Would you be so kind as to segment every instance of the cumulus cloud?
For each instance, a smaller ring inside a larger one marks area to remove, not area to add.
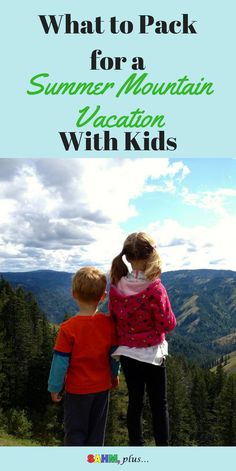
[[[119,252],[125,235],[120,225],[138,214],[134,199],[148,192],[156,192],[158,185],[171,191],[175,190],[175,182],[182,181],[189,171],[188,167],[182,162],[171,162],[166,159],[111,160],[101,159],[78,160],[74,159],[62,160],[46,159],[34,160],[6,159],[0,161],[0,173],[1,177],[0,192],[1,213],[0,220],[0,258],[2,270],[34,269],[39,268],[66,269],[75,269],[80,264],[90,264],[95,263],[107,267],[115,254]]]
[[[225,206],[226,203],[229,198],[236,198],[236,189],[230,188],[221,188],[214,191],[203,191],[196,193],[191,192],[188,188],[184,187],[182,191],[181,195],[184,201],[188,204],[197,207],[201,209],[213,210],[216,214],[223,215],[227,214],[227,210]]]
[[[213,268],[229,269],[236,270],[235,240],[233,228],[236,228],[236,217],[226,215],[218,220],[215,224],[210,227],[206,227],[199,224],[193,227],[185,227],[178,222],[172,219],[166,219],[164,223],[154,222],[148,225],[147,229],[159,244],[160,253],[163,261],[163,269],[168,270],[172,269],[177,270],[183,267],[190,267],[194,269],[206,268],[210,265]]]
[[[146,214],[140,214],[136,201],[150,194],[171,195],[191,210],[191,206],[199,208],[203,211],[213,211],[216,216],[213,226],[207,227],[199,222],[192,227],[180,223],[177,216],[166,217],[163,222],[158,219],[154,206],[152,210],[152,222],[148,222],[144,227],[137,227],[133,230],[146,230],[153,235],[158,245],[163,261],[163,270],[171,270],[185,268],[236,268],[233,229],[236,224],[236,218],[227,214],[227,203],[236,196],[236,190],[229,188],[221,188],[215,191],[193,192],[183,183],[190,171],[188,165],[180,161],[170,161],[166,159],[90,159],[72,159],[64,160],[44,159],[39,160],[7,159],[0,159],[0,262],[2,271],[45,269],[65,270],[72,272],[82,265],[96,265],[106,269],[110,266],[111,259],[120,252],[124,240],[127,234],[125,229],[133,217],[138,217],[139,223]]]
[[[17,175],[20,170],[22,166],[21,161],[19,160],[13,159],[1,158],[1,164],[0,169],[1,167],[0,177],[0,181],[5,182],[3,181],[8,181],[8,182],[14,179],[15,175]]]

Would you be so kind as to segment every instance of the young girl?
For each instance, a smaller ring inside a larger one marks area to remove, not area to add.
[[[168,446],[169,429],[165,359],[168,353],[168,347],[165,337],[165,333],[170,332],[177,324],[165,289],[160,280],[161,262],[154,242],[148,234],[140,232],[129,235],[125,241],[122,251],[112,262],[111,275],[110,300],[109,298],[110,311],[116,323],[119,346],[113,355],[120,358],[126,381],[129,395],[129,402],[127,414],[127,422],[130,446],[144,446],[142,426],[142,414],[144,403],[145,385],[148,393],[152,414],[154,437],[157,446]],[[131,274],[123,260],[124,255],[132,268]]]

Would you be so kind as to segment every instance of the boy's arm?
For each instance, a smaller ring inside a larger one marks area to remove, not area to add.
[[[111,321],[112,323],[112,346],[110,349],[109,356],[110,354],[110,362],[112,377],[112,388],[114,388],[118,386],[119,384],[119,376],[121,367],[120,362],[120,361],[115,358],[111,357],[112,353],[114,353],[117,348],[116,342],[117,344],[116,332],[115,325],[113,321]]]
[[[69,364],[70,357],[70,353],[65,353],[59,352],[54,350],[48,382],[48,391],[52,394],[52,398],[55,402],[59,402],[61,398],[59,394],[63,390],[64,381]]]
[[[48,383],[48,391],[51,392],[52,399],[54,402],[58,402],[62,399],[59,394],[62,389],[63,389],[64,381],[67,371],[72,350],[72,340],[70,334],[66,330],[62,324],[58,334],[55,346],[51,367]]]
[[[115,346],[116,342],[116,339],[115,326],[113,322],[112,331],[112,343],[113,345],[110,350],[109,353],[110,364],[112,376],[112,386],[113,388],[119,385],[119,376],[121,367],[120,364],[119,360],[117,360],[111,357],[111,355],[117,348],[117,346]],[[104,300],[99,303],[98,307],[98,311],[108,315],[109,312],[109,296],[110,286],[111,282],[108,274],[107,276],[106,296]]]
[[[119,384],[119,380],[120,370],[121,368],[120,361],[115,359],[111,355],[117,348],[117,346],[113,346],[110,350],[110,363],[112,376],[111,380],[112,384],[112,389],[117,387]]]
[[[120,372],[120,368],[121,368],[119,360],[117,360],[111,356],[117,348],[117,346],[112,346],[109,353],[110,355],[110,363],[111,367],[112,377],[116,377],[119,376]]]

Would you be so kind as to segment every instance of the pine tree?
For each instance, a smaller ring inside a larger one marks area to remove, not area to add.
[[[187,365],[180,360],[172,358],[168,358],[168,399],[170,419],[170,427],[171,445],[178,446],[190,445],[194,443],[195,432],[196,428],[196,422],[192,406],[190,400],[190,379],[187,370]]]
[[[218,418],[219,440],[219,444],[226,446],[236,446],[236,375],[232,375],[228,376],[223,387],[221,392],[219,395],[217,403],[218,409]]]
[[[196,442],[200,445],[207,445],[209,440],[210,430],[210,421],[208,409],[208,396],[207,391],[206,384],[203,372],[198,368],[196,368],[193,375],[192,387],[191,396],[191,402],[194,412],[196,419],[196,432],[195,436]]]
[[[5,409],[10,408],[30,406],[36,402],[45,408],[49,398],[47,391],[47,379],[49,371],[52,353],[55,331],[50,325],[40,310],[33,296],[25,293],[21,288],[14,289],[2,279],[0,285],[0,384],[1,388],[0,399],[0,405]],[[37,391],[37,398],[33,395]]]
[[[123,373],[121,373],[120,378],[120,383],[118,388],[111,391],[110,398],[108,420],[106,430],[105,444],[108,446],[124,446],[128,445],[128,434],[126,422],[126,418],[128,402],[128,394],[126,385]]]
[[[216,378],[215,385],[215,391],[217,397],[220,393],[223,387],[225,379],[225,376],[222,364],[218,364],[220,365],[217,365],[215,377]]]

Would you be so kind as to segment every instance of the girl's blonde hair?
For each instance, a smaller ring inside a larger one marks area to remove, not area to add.
[[[141,232],[136,232],[131,234],[126,238],[122,251],[118,256],[114,258],[111,268],[111,279],[112,283],[116,284],[122,277],[128,275],[128,269],[122,258],[124,254],[129,262],[140,260],[146,260],[144,271],[145,277],[149,280],[153,280],[159,277],[161,273],[161,261],[158,253],[156,247],[155,243],[151,237],[147,233]]]

